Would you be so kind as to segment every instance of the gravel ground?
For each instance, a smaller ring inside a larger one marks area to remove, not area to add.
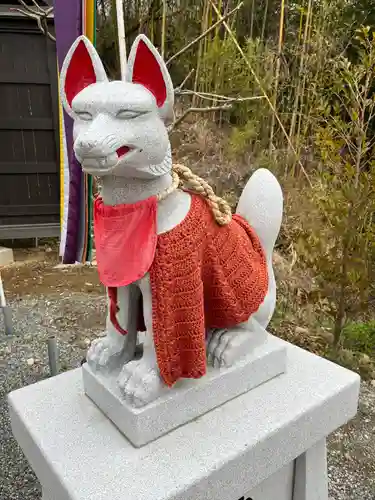
[[[50,335],[58,336],[62,371],[79,366],[89,343],[103,331],[105,315],[105,302],[103,290],[98,282],[95,269],[86,267],[70,270],[52,268],[56,257],[51,255],[49,261],[30,260],[25,265],[12,267],[2,273],[13,314],[15,337],[5,337],[0,318],[0,500],[36,500],[40,498],[39,484],[17,444],[12,437],[7,411],[6,394],[12,390],[38,381],[48,376],[47,349],[47,340]],[[375,500],[375,381],[362,384],[359,412],[355,419],[335,433],[329,440],[328,467],[330,483],[330,500]]]

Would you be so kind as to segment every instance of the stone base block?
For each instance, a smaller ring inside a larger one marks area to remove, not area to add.
[[[12,430],[42,486],[45,500],[248,500],[327,500],[327,480],[325,450],[325,437],[356,415],[359,390],[359,377],[345,369],[293,346],[286,344],[288,362],[286,372],[140,448],[135,448],[113,424],[83,392],[81,368],[45,380],[12,392],[8,398]]]
[[[232,399],[252,389],[284,372],[286,368],[286,349],[283,343],[272,335],[268,335],[265,342],[229,369],[218,370],[211,367],[206,376],[198,380],[183,380],[156,401],[140,409],[134,408],[125,402],[117,385],[116,380],[119,373],[115,372],[109,377],[94,373],[86,363],[83,367],[83,381],[85,393],[136,447],[140,447],[180,426],[189,422]]]
[[[13,263],[14,263],[14,259],[13,250],[9,248],[4,247],[0,247],[0,267],[9,265]]]

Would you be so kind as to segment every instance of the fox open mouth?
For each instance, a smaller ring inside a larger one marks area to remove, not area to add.
[[[122,146],[116,150],[116,152],[118,156],[119,159],[131,151],[131,148],[127,146]]]

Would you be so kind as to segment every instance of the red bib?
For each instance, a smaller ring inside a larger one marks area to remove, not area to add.
[[[98,271],[101,282],[107,287],[118,287],[125,286],[143,277],[149,270],[154,259],[157,240],[157,226],[156,222],[157,208],[157,198],[153,197],[131,204],[125,204],[113,206],[104,205],[102,200],[99,196],[95,201],[94,208],[94,233]]]

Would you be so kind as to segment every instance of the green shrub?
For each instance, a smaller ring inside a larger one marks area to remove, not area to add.
[[[342,344],[344,348],[363,353],[373,357],[375,356],[375,321],[366,322],[350,323],[343,329],[342,336]]]

